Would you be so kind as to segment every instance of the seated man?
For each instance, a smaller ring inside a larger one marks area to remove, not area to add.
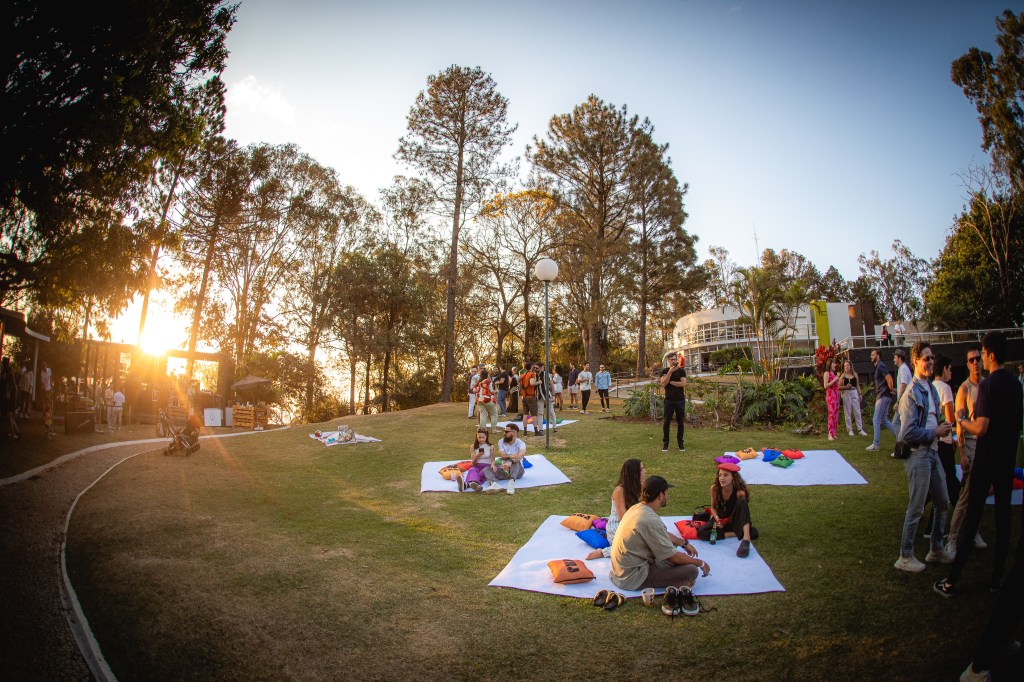
[[[624,590],[637,590],[647,588],[672,587],[666,593],[665,612],[675,616],[681,610],[688,615],[696,615],[700,610],[692,610],[693,599],[689,593],[700,572],[706,577],[710,572],[710,565],[697,557],[697,551],[686,540],[670,535],[658,513],[667,503],[667,488],[672,487],[662,476],[646,477],[641,490],[640,501],[629,508],[621,519],[612,544],[610,578],[615,585]],[[681,604],[670,604],[669,595],[679,592]],[[676,551],[678,545],[684,552]]]
[[[504,427],[504,436],[498,443],[498,451],[497,455],[501,461],[501,466],[493,466],[484,471],[485,478],[492,483],[501,480],[509,480],[507,494],[515,494],[515,481],[523,477],[525,470],[522,461],[526,454],[526,444],[518,438],[519,428],[516,424],[510,423]]]

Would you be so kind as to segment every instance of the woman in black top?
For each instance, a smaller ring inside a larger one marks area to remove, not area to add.
[[[858,376],[853,370],[851,361],[845,361],[843,365],[843,373],[840,378],[839,386],[846,425],[849,435],[853,436],[853,421],[855,419],[859,435],[866,436],[863,427],[863,422],[861,406],[861,394]]]
[[[508,373],[508,383],[507,387],[508,393],[508,398],[507,415],[519,415],[519,395],[518,374],[515,367],[511,367]]]
[[[0,417],[6,416],[9,420],[10,430],[8,437],[12,439],[19,439],[21,435],[15,417],[15,411],[18,389],[18,385],[8,357],[3,357],[0,363]]]
[[[743,559],[749,555],[750,542],[758,537],[758,530],[752,526],[749,508],[749,491],[740,474],[740,466],[726,462],[718,465],[716,478],[710,490],[711,505],[708,509],[709,517],[706,523],[697,530],[698,539],[709,540],[713,529],[717,528],[719,537],[737,537],[742,540],[736,554]]]

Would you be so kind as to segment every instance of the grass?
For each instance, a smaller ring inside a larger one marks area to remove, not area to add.
[[[192,458],[138,457],[114,470],[81,500],[72,521],[68,545],[70,574],[105,656],[120,679],[569,679],[619,677],[778,679],[950,679],[968,662],[995,597],[986,590],[992,551],[976,552],[967,568],[961,597],[943,601],[929,587],[944,571],[934,567],[915,577],[893,570],[907,497],[903,467],[883,454],[863,451],[869,439],[840,437],[837,448],[869,482],[867,486],[753,487],[752,514],[762,534],[757,547],[787,592],[703,599],[716,612],[673,621],[635,600],[608,614],[580,600],[486,586],[548,515],[581,511],[605,515],[621,461],[633,455],[677,485],[665,514],[685,514],[706,499],[713,474],[712,456],[751,445],[826,449],[826,438],[792,436],[784,432],[688,430],[686,453],[660,453],[660,426],[602,418],[599,412],[561,430],[548,457],[574,481],[568,485],[520,490],[515,496],[418,493],[422,462],[461,457],[474,433],[463,405],[447,405],[345,420],[358,431],[385,440],[379,444],[325,448],[306,436],[315,426],[209,443]],[[981,531],[994,538],[990,515]]]

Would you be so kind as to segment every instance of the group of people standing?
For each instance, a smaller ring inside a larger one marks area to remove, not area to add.
[[[10,357],[3,357],[0,361],[0,421],[6,421],[9,428],[8,438],[14,440],[21,439],[21,431],[17,422],[18,417],[29,418],[33,407],[33,398],[42,412],[48,437],[53,438],[52,421],[53,397],[53,386],[52,373],[46,362],[42,362],[38,379],[40,391],[34,396],[37,380],[36,375],[27,359],[22,365],[20,372],[16,372],[15,366]]]
[[[853,427],[855,423],[860,436],[866,436],[863,427],[863,418],[861,413],[862,395],[858,375],[854,372],[852,363],[848,360],[841,362],[839,357],[834,357],[824,373],[823,378],[827,410],[827,427],[829,440],[834,441],[837,435],[840,410],[844,414],[846,428],[850,437],[854,435]]]
[[[590,372],[590,363],[584,363],[582,370],[577,368],[575,363],[570,363],[568,374],[563,376],[561,368],[555,365],[549,379],[540,363],[534,362],[520,373],[514,366],[507,369],[497,366],[489,370],[485,367],[473,366],[466,377],[469,402],[468,415],[469,419],[478,418],[480,427],[498,429],[498,420],[519,413],[521,400],[524,425],[532,419],[537,434],[546,426],[556,431],[556,412],[564,409],[564,394],[567,387],[569,394],[569,410],[579,409],[581,414],[587,414],[592,391],[597,388],[602,412],[610,412],[610,392],[612,378],[605,365],[601,364],[596,376]],[[529,431],[524,429],[523,436]]]

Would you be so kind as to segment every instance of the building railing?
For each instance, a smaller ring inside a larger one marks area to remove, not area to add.
[[[849,336],[838,343],[843,351],[855,348],[881,348],[891,346],[909,346],[918,341],[925,341],[931,343],[946,343],[979,342],[988,333],[995,331],[1003,332],[1009,339],[1024,338],[1024,328],[1016,327],[1009,328],[943,331],[911,332],[898,336],[891,333],[887,343],[883,343],[881,337],[877,335]]]

